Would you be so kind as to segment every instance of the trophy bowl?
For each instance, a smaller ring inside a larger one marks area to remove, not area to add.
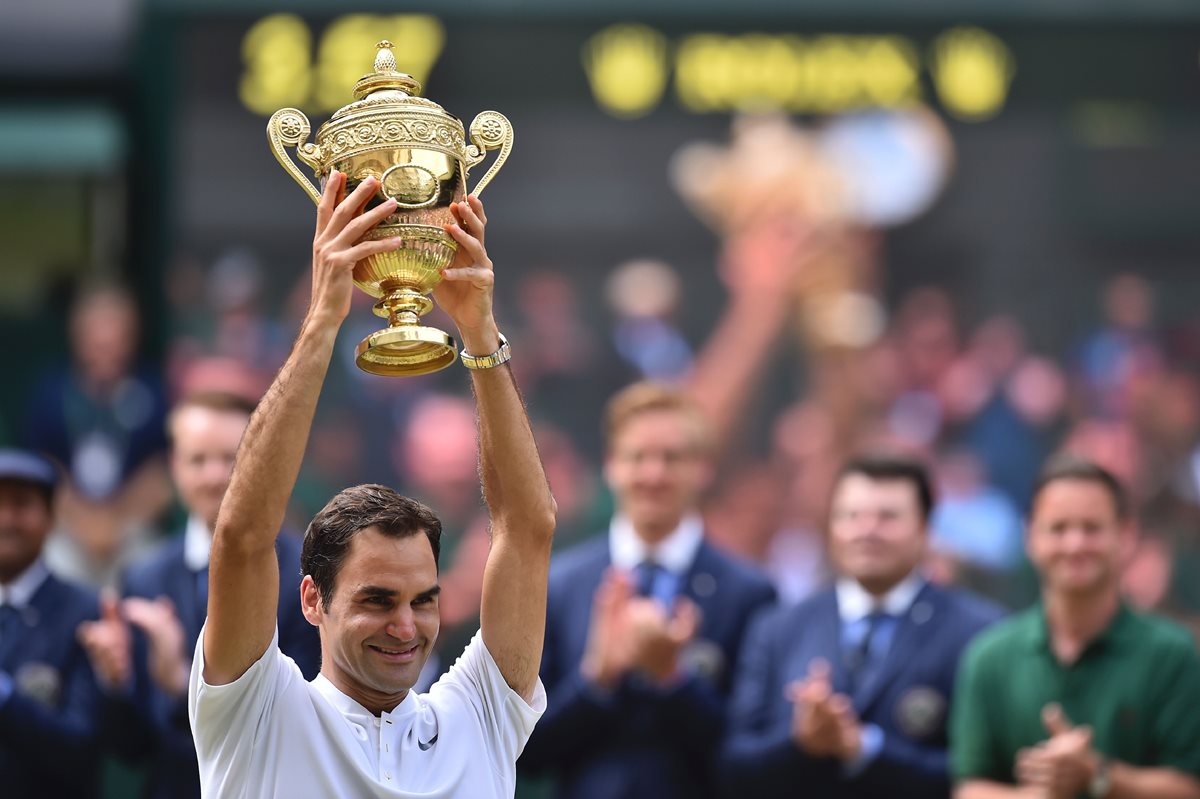
[[[377,299],[374,313],[388,320],[388,326],[368,336],[356,347],[356,364],[366,372],[379,375],[418,375],[440,370],[456,360],[456,344],[451,336],[438,328],[421,325],[420,320],[434,305],[428,296],[441,280],[441,272],[454,258],[458,243],[444,231],[443,225],[456,224],[449,205],[465,200],[468,170],[482,161],[489,150],[499,150],[496,160],[470,193],[479,195],[508,157],[513,144],[513,129],[507,118],[495,111],[480,112],[471,123],[468,143],[462,122],[431,100],[419,96],[421,85],[412,77],[397,70],[391,42],[379,42],[373,72],[359,80],[353,88],[354,101],[335,112],[317,131],[315,143],[308,141],[311,125],[303,112],[293,108],[279,109],[267,123],[268,140],[279,163],[317,203],[331,170],[345,173],[347,194],[370,176],[379,180],[379,189],[366,205],[369,210],[390,198],[397,201],[397,211],[369,232],[366,239],[401,238],[400,248],[368,257],[357,264],[352,275],[356,286]],[[298,159],[313,169],[321,189],[308,180],[288,155],[286,148],[294,146]]]

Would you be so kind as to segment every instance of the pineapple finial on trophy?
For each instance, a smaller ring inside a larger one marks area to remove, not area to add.
[[[378,49],[374,62],[374,69],[376,73],[398,73],[397,64],[392,49],[395,46],[388,40],[384,39],[376,45]]]

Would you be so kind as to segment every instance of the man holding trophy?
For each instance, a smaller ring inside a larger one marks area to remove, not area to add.
[[[480,630],[453,668],[424,696],[410,691],[439,632],[437,557],[441,525],[429,509],[380,485],[344,489],[315,517],[305,536],[300,600],[307,619],[321,630],[322,673],[310,684],[278,649],[275,622],[279,578],[273,543],[295,481],[338,330],[349,311],[356,265],[374,255],[402,249],[399,238],[371,239],[368,234],[397,210],[394,198],[365,210],[381,183],[368,175],[347,195],[347,176],[331,169],[318,205],[311,304],[290,356],[260,404],[245,435],[213,539],[208,619],[196,650],[188,699],[205,796],[379,796],[500,797],[514,794],[516,759],[546,703],[538,677],[555,507],[518,390],[507,365],[508,350],[492,316],[493,270],[484,246],[485,209],[475,196],[448,206],[457,223],[442,226],[458,247],[433,295],[458,328],[478,407],[481,476],[492,524],[492,543],[484,578]]]

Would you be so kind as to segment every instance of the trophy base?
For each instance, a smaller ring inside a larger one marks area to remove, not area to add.
[[[374,333],[359,343],[356,349],[356,365],[365,372],[382,376],[414,376],[431,373],[442,369],[453,363],[457,358],[456,346],[452,337],[436,328],[413,325],[406,325],[401,327],[392,327]]]

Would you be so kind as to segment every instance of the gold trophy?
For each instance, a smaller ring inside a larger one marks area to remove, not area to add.
[[[419,96],[421,86],[414,78],[398,71],[390,41],[379,42],[373,73],[360,79],[353,88],[354,101],[335,112],[317,131],[315,144],[307,141],[311,127],[306,115],[291,107],[274,112],[266,129],[275,158],[317,203],[322,191],[309,182],[284,149],[293,146],[300,160],[312,168],[322,186],[333,168],[347,175],[347,194],[368,177],[379,179],[380,189],[367,205],[369,209],[390,198],[397,200],[397,211],[369,233],[367,239],[401,238],[400,249],[371,256],[357,264],[352,275],[357,286],[378,299],[374,313],[388,319],[388,327],[370,335],[356,347],[356,364],[363,370],[376,375],[419,375],[443,369],[456,359],[456,346],[452,337],[440,329],[419,324],[433,304],[428,295],[441,280],[441,270],[451,263],[458,245],[441,226],[456,223],[448,207],[465,199],[467,171],[481,162],[489,150],[500,150],[496,160],[470,193],[479,194],[507,159],[513,145],[513,129],[507,118],[494,110],[477,114],[469,129],[471,144],[467,143],[462,122],[434,102]]]

